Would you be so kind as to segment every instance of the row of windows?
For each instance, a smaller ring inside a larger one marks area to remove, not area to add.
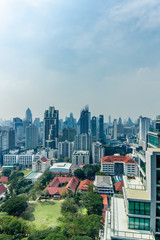
[[[131,229],[147,230],[150,230],[150,219],[141,218],[137,218],[129,217],[128,220],[128,228]]]
[[[129,201],[128,208],[129,215],[130,214],[135,214],[146,215],[150,215],[150,203],[144,202],[139,202]]]

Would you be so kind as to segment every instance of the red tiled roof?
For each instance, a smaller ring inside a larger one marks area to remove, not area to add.
[[[6,193],[7,188],[2,184],[0,184],[0,195],[4,193],[5,191]]]
[[[114,186],[115,184],[115,190],[118,191],[122,191],[123,183],[123,181],[119,181],[121,182],[115,182]]]
[[[49,162],[49,160],[48,160],[43,156],[40,160],[43,162]]]
[[[137,164],[135,160],[127,156],[118,156],[112,155],[114,156],[106,156],[101,159],[102,162],[105,163],[110,163],[119,162],[123,162],[127,164]]]
[[[5,183],[9,182],[8,181],[8,177],[2,176],[0,178],[0,182]]]
[[[102,211],[102,215],[105,220],[105,214],[108,209],[108,204],[107,195],[105,194],[101,194],[101,195],[103,199],[103,203],[104,207]]]
[[[87,191],[89,185],[93,184],[93,181],[86,179],[82,181],[81,181],[79,186],[78,189],[81,190],[86,190]]]
[[[68,191],[68,189],[72,190],[74,193],[79,182],[79,179],[75,177],[55,177],[52,181],[47,187],[48,192],[49,190],[50,195],[54,195],[55,193],[62,194],[60,193],[64,190]],[[60,183],[66,183],[67,181],[68,183],[65,188],[58,187]]]

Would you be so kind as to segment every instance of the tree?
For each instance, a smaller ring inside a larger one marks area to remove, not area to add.
[[[74,236],[70,239],[73,240],[91,240],[93,239],[87,236]]]
[[[94,214],[101,215],[102,213],[103,205],[103,201],[102,197],[98,194],[93,192],[87,192],[82,195],[82,201],[84,206],[87,210],[87,212],[89,215]]]
[[[97,172],[96,171],[96,175],[101,176],[105,176],[107,175],[103,172],[99,172],[101,171]]]
[[[99,171],[100,170],[100,166],[98,164],[94,165],[93,165],[88,164],[84,166],[83,169],[84,173],[86,178],[92,180],[90,179],[94,179],[95,175],[95,173]]]
[[[7,168],[3,168],[2,172],[2,176],[4,176],[9,177],[11,173],[11,169]]]
[[[76,169],[74,172],[74,176],[80,179],[84,180],[85,179],[85,175],[83,170],[81,169]]]
[[[28,205],[27,203],[27,199],[26,196],[22,195],[18,195],[20,196],[14,196],[2,204],[0,208],[0,211],[5,212],[6,212],[10,215],[17,216],[21,215],[26,209]]]
[[[69,213],[75,213],[73,214],[77,213],[77,210],[78,208],[74,201],[74,199],[70,198],[65,198],[67,199],[63,201],[61,207],[61,212],[62,214]]]

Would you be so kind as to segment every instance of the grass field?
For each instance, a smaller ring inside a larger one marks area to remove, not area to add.
[[[33,170],[30,169],[27,169],[19,171],[25,174],[23,175],[25,176]]]
[[[60,209],[62,201],[54,200],[56,201],[38,202],[34,203],[30,204],[30,205],[22,217],[26,220],[30,221],[35,224],[36,227],[39,228],[44,228],[53,227],[57,225],[57,218],[61,216]]]

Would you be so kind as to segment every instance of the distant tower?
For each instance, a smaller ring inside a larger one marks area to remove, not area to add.
[[[36,126],[32,124],[26,127],[26,137],[25,148],[28,149],[33,149],[37,148],[38,144],[38,127],[36,127]]]
[[[114,140],[117,140],[117,119],[114,119],[113,124],[113,136]]]
[[[95,116],[93,116],[91,122],[91,129],[92,137],[92,141],[95,142],[97,141],[97,121]]]
[[[80,134],[84,133],[88,134],[89,126],[89,113],[90,115],[89,111],[89,107],[87,106],[81,111],[80,118]]]
[[[15,130],[12,128],[10,128],[8,132],[8,146],[9,150],[13,150],[15,147]]]
[[[146,117],[142,117],[140,118],[139,129],[139,140],[141,141],[145,141],[146,142],[147,135],[149,130],[150,124],[150,119]]]
[[[58,136],[59,115],[59,111],[57,110],[52,106],[53,107],[49,107],[49,110],[46,110],[44,114],[44,121],[43,125],[44,129],[43,134],[43,143],[44,147],[51,146],[54,148],[56,147],[54,143],[57,142]]]
[[[101,115],[99,117],[99,140],[102,144],[104,141],[104,117],[105,116]]]
[[[26,111],[25,119],[31,123],[32,123],[32,114],[30,109],[28,108]]]

